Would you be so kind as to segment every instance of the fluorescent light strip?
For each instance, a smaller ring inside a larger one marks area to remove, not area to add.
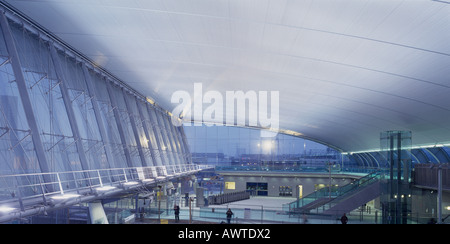
[[[96,190],[103,191],[107,191],[117,188],[113,186],[102,186],[104,187],[100,187],[96,188]]]
[[[61,200],[73,198],[79,197],[81,195],[75,194],[62,194],[60,195],[53,196],[50,198],[57,200]]]
[[[435,143],[437,144],[432,144],[416,145],[408,147],[405,148],[407,149],[420,149],[431,148],[446,147],[450,147],[450,143]],[[380,152],[385,151],[389,151],[389,149],[383,149],[385,150],[377,149],[370,149],[372,150],[367,150],[351,152],[344,152],[341,154],[346,155],[347,155],[363,153]]]
[[[8,213],[13,211],[17,209],[11,207],[5,206],[1,206],[0,208],[0,212],[4,213]]]
[[[132,181],[128,182],[126,182],[123,184],[129,186],[138,184],[138,182]]]

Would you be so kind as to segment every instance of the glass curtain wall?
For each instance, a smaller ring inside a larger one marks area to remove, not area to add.
[[[99,169],[186,164],[188,151],[183,139],[183,130],[173,126],[168,113],[159,107],[148,102],[144,97],[83,59],[70,50],[62,48],[51,40],[41,38],[32,27],[11,20],[1,14],[0,49],[0,143],[1,174],[39,173]]]
[[[189,124],[185,124],[184,129],[188,140],[194,163],[204,164],[227,165],[239,165],[243,166],[256,165],[288,166],[325,167],[329,162],[339,165],[341,162],[341,154],[335,150],[321,144],[308,140],[283,134],[278,134],[273,137],[261,137],[261,131],[257,129],[209,125],[197,126]]]
[[[10,61],[10,57],[5,42],[4,38],[0,38],[0,88],[0,158],[3,162],[7,162],[1,164],[1,173],[4,174],[12,172],[39,172],[39,164],[37,158],[35,149],[33,145],[31,134],[27,121],[26,116],[20,96],[18,86],[15,80],[15,76]]]

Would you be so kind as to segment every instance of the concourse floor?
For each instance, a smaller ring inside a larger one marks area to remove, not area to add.
[[[296,198],[280,197],[266,197],[256,196],[249,199],[221,205],[210,205],[206,207],[191,207],[192,215],[191,224],[220,224],[226,222],[226,209],[230,208],[234,214],[231,223],[234,224],[340,224],[339,220],[340,216],[334,217],[319,215],[313,213],[301,216],[295,216],[287,214],[283,209],[283,205],[292,202]],[[153,216],[144,220],[136,220],[137,223],[161,224],[189,224],[189,208],[179,203],[180,209],[180,221],[177,223],[174,220],[174,215],[170,208],[168,213],[161,214],[160,218]],[[356,210],[346,214],[349,219],[348,224],[374,224],[373,214],[364,213],[362,218],[362,214],[360,210]],[[159,222],[161,218],[163,221]]]

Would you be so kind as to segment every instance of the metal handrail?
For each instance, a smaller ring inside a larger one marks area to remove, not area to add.
[[[99,169],[56,172],[15,174],[7,175],[0,175],[0,219],[8,219],[8,215],[15,215],[23,216],[25,212],[30,211],[38,206],[42,206],[55,205],[72,197],[79,197],[79,202],[84,201],[80,198],[90,199],[109,192],[118,192],[144,186],[155,183],[165,181],[201,170],[199,165],[187,164],[185,165],[173,165],[141,167]],[[1,211],[5,209],[12,209],[12,211]],[[51,180],[50,182],[45,182],[44,179]]]
[[[343,186],[339,187],[333,187],[330,189],[329,187],[325,187],[311,193],[286,205],[288,206],[288,211],[295,212],[302,208],[302,207],[319,199],[326,198],[335,199],[337,199],[343,196],[347,193],[352,191],[365,184],[375,178],[378,178],[380,174],[380,171],[374,171],[361,178]],[[323,202],[324,204],[328,202]]]

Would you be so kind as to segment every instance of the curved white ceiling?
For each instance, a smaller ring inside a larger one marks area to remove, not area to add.
[[[388,130],[410,130],[413,134],[413,145],[450,143],[450,2],[425,0],[398,1],[394,0],[324,0],[312,1],[276,0],[101,0],[48,0],[44,1],[8,0],[7,2],[72,46],[145,95],[152,97],[163,107],[170,111],[177,105],[170,102],[172,94],[179,89],[193,94],[194,83],[201,83],[204,91],[217,91],[225,97],[226,91],[279,91],[280,117],[280,128],[299,132],[304,136],[324,142],[347,151],[378,149],[380,132]]]

